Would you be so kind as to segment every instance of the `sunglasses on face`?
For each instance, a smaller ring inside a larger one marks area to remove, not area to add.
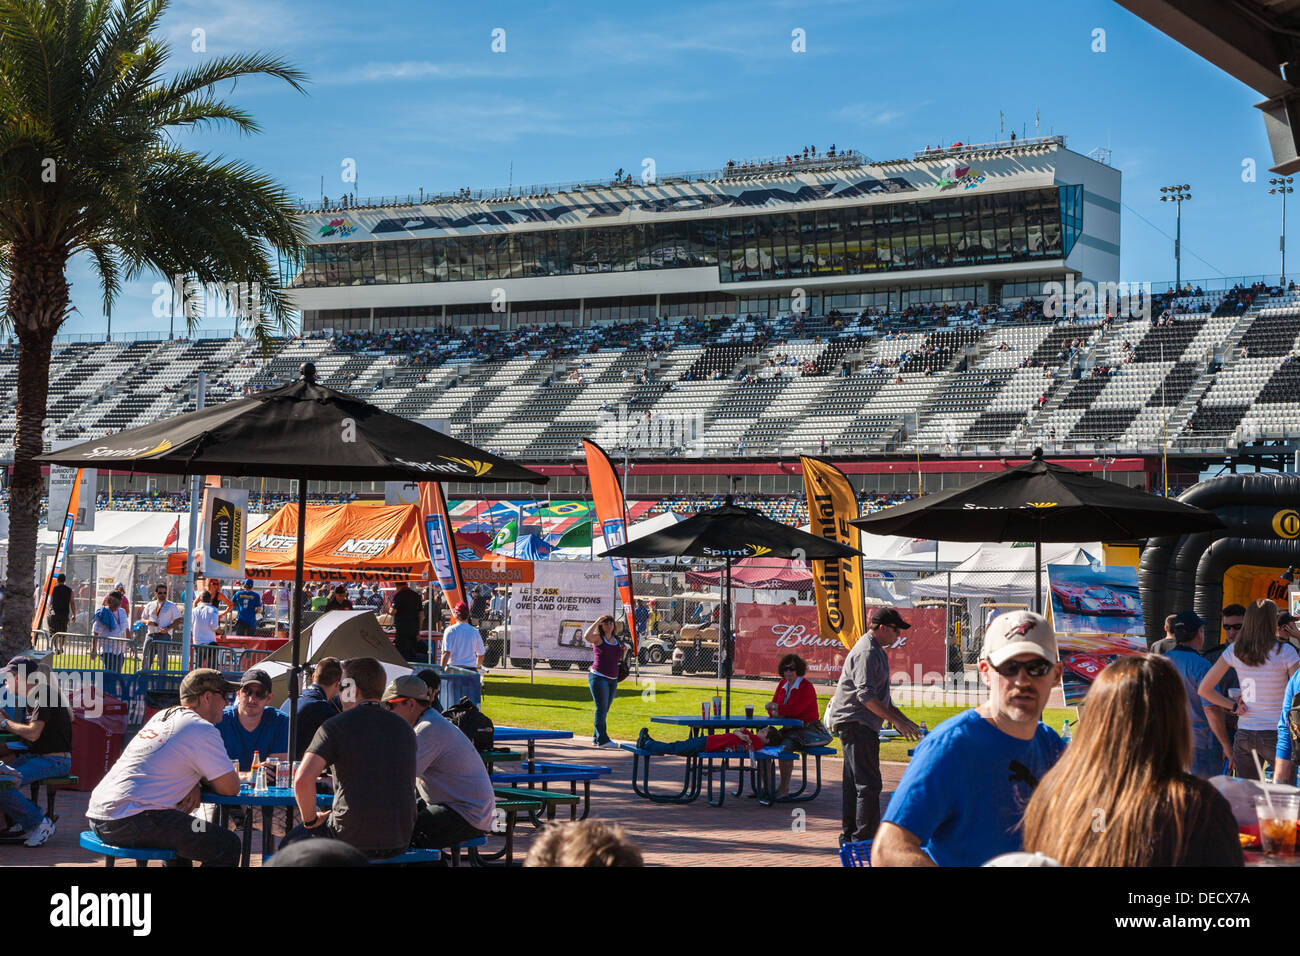
[[[1228,631],[1232,631],[1241,630],[1243,625],[1241,624],[1231,624],[1233,625],[1224,624],[1223,626],[1224,630]]]
[[[259,687],[245,687],[241,689],[244,694],[251,699],[260,700],[269,697],[270,693]]]
[[[793,671],[797,671],[796,667],[792,665],[788,665],[781,668],[781,672]]]
[[[1039,658],[1031,661],[1021,661],[1009,660],[1000,665],[994,665],[989,661],[990,667],[1002,676],[1008,678],[1014,678],[1023,669],[1026,675],[1032,678],[1041,678],[1051,671],[1053,664],[1045,659]]]

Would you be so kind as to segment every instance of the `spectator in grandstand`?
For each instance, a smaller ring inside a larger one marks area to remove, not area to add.
[[[1277,641],[1276,633],[1277,607],[1270,599],[1259,599],[1246,608],[1240,637],[1226,649],[1202,679],[1198,689],[1200,696],[1238,716],[1238,728],[1233,741],[1232,761],[1238,776],[1255,780],[1257,776],[1254,754],[1258,754],[1261,764],[1273,765],[1275,758],[1279,720],[1285,720],[1282,710],[1286,687],[1291,676],[1300,670],[1300,654],[1288,644]],[[1252,693],[1233,700],[1219,692],[1215,685],[1225,676],[1229,668],[1235,670],[1243,691],[1249,687]]]
[[[242,636],[255,636],[259,627],[258,612],[263,604],[262,598],[253,588],[253,581],[250,577],[243,582],[243,587],[233,594],[233,603],[238,612],[235,624],[235,634]]]
[[[23,788],[44,779],[68,775],[71,765],[72,735],[72,714],[58,682],[39,670],[39,661],[34,657],[21,655],[12,658],[0,672],[0,683],[6,685],[11,698],[21,698],[30,709],[24,721],[12,720],[0,713],[0,731],[14,735],[26,745],[26,751],[7,756],[5,763],[0,761],[0,780],[8,780],[11,789],[0,790],[0,815],[14,822],[5,836],[15,839],[22,836],[27,847],[43,846],[55,832],[55,822],[23,794]]]
[[[257,752],[263,757],[287,757],[290,720],[288,715],[268,705],[272,692],[271,680],[267,672],[257,667],[243,673],[235,703],[226,707],[217,726],[230,760],[239,760],[241,772],[251,771],[253,754]]]
[[[146,638],[142,655],[141,670],[150,670],[155,662],[158,641],[168,642],[174,640],[174,629],[183,624],[183,615],[180,608],[168,599],[168,587],[164,582],[155,586],[154,600],[145,606],[141,618],[146,627]]]
[[[226,694],[238,688],[215,670],[197,669],[186,675],[180,686],[180,705],[157,713],[129,742],[121,756],[92,792],[86,814],[90,827],[105,844],[130,848],[174,849],[182,861],[198,861],[207,866],[237,866],[242,842],[234,832],[210,826],[198,826],[190,813],[200,805],[200,784],[205,780],[218,795],[235,796],[241,786],[215,725],[221,719]]]
[[[834,694],[826,712],[826,722],[830,731],[839,735],[843,744],[842,809],[841,844],[873,839],[880,820],[879,800],[882,788],[879,764],[879,732],[884,720],[890,720],[906,739],[915,739],[919,731],[916,725],[893,704],[890,696],[889,663],[885,647],[896,643],[910,624],[892,607],[872,610],[869,630],[847,655]]]
[[[811,682],[804,679],[807,668],[806,662],[796,654],[785,654],[780,661],[777,668],[782,678],[774,691],[773,698],[764,706],[769,716],[803,720],[803,725],[781,729],[779,736],[781,745],[789,750],[824,746],[832,740],[832,735],[823,724],[816,691]],[[776,796],[783,797],[788,795],[794,761],[780,761],[780,780]]]
[[[1058,735],[1040,719],[1061,672],[1056,635],[1044,617],[1029,611],[1012,611],[999,614],[986,630],[979,666],[990,693],[986,703],[942,723],[921,741],[896,790],[875,838],[872,853],[873,865],[906,865],[977,866],[1001,854],[1020,850],[1020,815],[1034,788],[1065,749]]]
[[[318,661],[313,672],[313,683],[300,694],[297,716],[297,752],[294,756],[294,760],[300,760],[307,746],[313,739],[316,731],[327,719],[341,712],[339,698],[342,669],[340,661],[334,657],[325,657]]]
[[[412,728],[416,737],[415,787],[419,798],[412,840],[414,846],[430,848],[450,847],[480,836],[492,829],[495,813],[493,785],[482,758],[467,736],[432,707],[433,698],[427,684],[416,675],[404,675],[389,683],[381,697],[385,708],[403,718]]]
[[[622,826],[595,819],[572,822],[559,822],[549,825],[533,839],[524,867],[637,867],[645,865],[638,847],[628,839]]]
[[[1069,867],[1240,866],[1244,863],[1236,819],[1228,802],[1213,786],[1186,772],[1191,760],[1188,699],[1176,668],[1167,659],[1151,653],[1119,658],[1104,669],[1091,686],[1076,735],[1059,762],[1043,776],[1024,811],[1024,850],[1043,854]]]
[[[619,679],[619,664],[622,659],[623,647],[615,636],[616,626],[614,617],[607,613],[588,626],[583,635],[584,640],[592,646],[594,657],[588,676],[590,689],[595,707],[593,726],[593,745],[597,747],[617,747],[607,734],[606,717],[614,699]]]
[[[414,786],[416,751],[416,738],[408,722],[380,706],[387,680],[382,664],[371,657],[348,660],[343,666],[342,698],[343,712],[323,722],[309,745],[294,780],[295,799],[303,822],[285,837],[280,848],[304,838],[336,838],[353,846],[373,859],[399,855],[409,847],[416,810]],[[335,799],[332,811],[317,812],[316,781],[328,765],[333,771]]]

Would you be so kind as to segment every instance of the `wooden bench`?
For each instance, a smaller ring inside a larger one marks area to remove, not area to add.
[[[35,781],[30,784],[30,798],[33,803],[39,803],[39,791],[43,785],[46,789],[46,816],[52,821],[57,821],[58,817],[55,813],[55,803],[58,790],[74,788],[79,784],[79,778],[73,774],[69,776],[51,777]]]
[[[116,859],[136,860],[136,867],[146,867],[151,860],[166,861],[176,860],[176,851],[167,849],[138,849],[118,847],[104,843],[93,831],[88,830],[80,832],[79,841],[81,847],[91,852],[104,855],[106,867],[114,867]]]

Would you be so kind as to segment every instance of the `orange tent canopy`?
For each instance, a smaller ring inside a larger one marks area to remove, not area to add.
[[[336,505],[307,505],[304,571],[304,581],[350,581],[357,582],[426,581],[432,578],[432,565],[417,505],[373,506],[347,503]],[[260,579],[293,579],[295,575],[298,505],[290,502],[246,535],[245,575]]]
[[[461,560],[461,568],[466,581],[474,583],[505,584],[530,583],[534,581],[533,561],[492,553],[471,542],[457,539],[458,551],[472,550],[477,557],[473,560]]]

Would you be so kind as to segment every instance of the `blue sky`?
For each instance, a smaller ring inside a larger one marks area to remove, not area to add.
[[[221,93],[256,116],[264,131],[248,138],[213,129],[184,137],[191,148],[247,161],[280,180],[292,195],[315,199],[352,190],[339,180],[344,159],[355,159],[360,196],[505,185],[513,162],[514,184],[609,177],[616,168],[639,172],[643,158],[653,157],[659,173],[720,167],[727,161],[785,153],[803,145],[852,147],[877,160],[907,157],[927,144],[997,140],[1001,110],[1009,130],[1054,132],[1080,153],[1108,145],[1123,176],[1122,280],[1172,280],[1174,208],[1158,201],[1160,185],[1190,183],[1194,199],[1184,206],[1184,278],[1277,273],[1280,210],[1266,183],[1271,160],[1256,94],[1108,0],[970,2],[883,0],[609,3],[432,5],[394,0],[175,0],[164,21],[175,70],[212,55],[257,50],[282,54],[311,77],[306,96],[275,80],[253,80]],[[167,328],[152,312],[152,278],[126,287],[113,312],[113,332]],[[71,273],[75,312],[63,332],[103,332],[105,320],[94,278],[79,262]],[[1257,181],[1243,182],[1243,160],[1254,159]],[[795,29],[804,31],[807,52],[791,51]],[[505,52],[492,52],[493,30],[504,30]],[[206,52],[193,52],[195,30],[203,30]],[[1104,30],[1105,51],[1095,52],[1096,30]],[[1299,237],[1293,264],[1300,271]]]

